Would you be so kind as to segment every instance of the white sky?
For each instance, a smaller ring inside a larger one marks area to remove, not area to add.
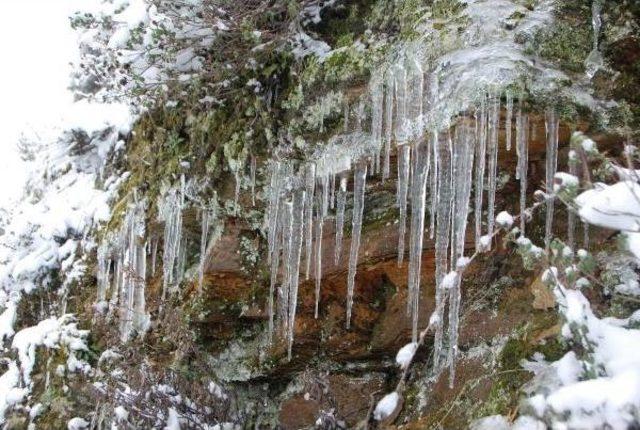
[[[76,37],[69,25],[68,16],[81,5],[91,4],[94,0],[0,0],[2,11],[0,15],[0,54],[1,58],[0,77],[0,182],[5,185],[0,188],[0,206],[6,203],[8,198],[16,197],[21,190],[24,168],[19,161],[15,148],[15,143],[22,132],[29,134],[37,133],[42,137],[49,136],[51,128],[63,118],[71,103],[71,95],[67,90],[70,71],[69,63],[76,57]]]

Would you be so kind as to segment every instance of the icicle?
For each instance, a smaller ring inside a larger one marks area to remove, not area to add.
[[[289,296],[290,288],[289,284],[291,267],[290,263],[293,246],[293,202],[282,200],[281,208],[282,220],[282,261],[283,267],[282,282],[280,286],[280,293],[278,297],[278,301],[279,317],[285,338],[289,337],[289,302],[290,298]]]
[[[342,245],[344,226],[344,220],[346,203],[347,193],[347,176],[340,177],[340,187],[338,191],[337,200],[336,223],[335,255],[334,260],[336,267],[340,262],[342,250]]]
[[[511,150],[512,142],[512,128],[513,106],[513,97],[510,91],[507,91],[506,96],[506,111],[505,128],[506,138],[505,136],[506,142],[506,150],[509,151]]]
[[[480,250],[480,239],[482,236],[482,214],[483,200],[484,180],[486,160],[486,153],[487,133],[486,135],[487,120],[486,97],[483,95],[480,109],[477,114],[480,118],[476,117],[477,125],[477,135],[479,140],[476,145],[476,155],[475,162],[474,183],[475,195],[474,204],[475,226],[475,240],[476,250]]]
[[[143,204],[137,203],[130,205],[125,216],[121,233],[120,243],[121,247],[121,285],[120,312],[120,337],[123,342],[127,341],[134,330],[144,331],[148,318],[145,313],[144,293],[146,273],[146,259],[145,244],[140,244],[144,239],[145,232],[144,215],[145,209]]]
[[[495,203],[497,180],[497,169],[498,151],[499,147],[498,142],[499,115],[500,109],[500,99],[495,96],[491,102],[491,106],[489,128],[488,155],[488,202],[487,206],[488,212],[488,230],[487,234],[491,236],[493,235],[495,220]]]
[[[137,274],[134,297],[134,315],[133,328],[137,333],[142,333],[146,331],[149,325],[150,317],[146,312],[146,306],[145,293],[147,268],[146,265],[146,256],[147,242],[143,245],[138,246],[136,270]]]
[[[390,174],[390,162],[391,144],[393,132],[393,114],[394,78],[391,73],[387,72],[386,81],[385,103],[384,126],[384,157],[382,175],[383,180],[389,179]]]
[[[252,198],[252,206],[255,206],[256,202],[255,185],[256,187],[256,174],[257,164],[256,157],[251,155],[250,168],[251,192]]]
[[[155,238],[152,240],[151,261],[151,276],[155,276],[157,260],[157,251],[159,238]]]
[[[164,222],[163,268],[163,281],[162,302],[166,299],[168,288],[178,283],[177,275],[180,271],[179,267],[180,263],[182,235],[182,209],[183,193],[178,194],[177,190],[173,189],[165,194],[163,201],[160,203],[159,212],[160,220]]]
[[[402,65],[397,65],[394,72],[395,80],[396,105],[395,134],[396,142],[399,144],[403,143],[407,137],[405,127],[406,129],[407,109],[407,103],[406,96],[407,92],[406,71]]]
[[[268,191],[269,195],[269,201],[265,218],[268,230],[267,238],[268,242],[268,260],[271,261],[276,247],[276,241],[280,204],[280,199],[281,189],[283,185],[282,176],[283,166],[281,162],[277,161],[272,166],[270,182],[270,186]]]
[[[99,246],[97,250],[97,263],[98,267],[97,272],[97,303],[105,302],[110,283],[110,272],[112,261],[109,254],[109,246],[105,239]]]
[[[597,71],[603,67],[604,61],[601,53],[599,49],[599,40],[602,23],[601,14],[604,0],[592,0],[592,18],[593,40],[593,46],[592,50],[585,61],[585,69],[587,77],[593,78]]]
[[[473,134],[465,126],[456,129],[456,143],[454,147],[454,172],[453,176],[455,209],[452,222],[453,231],[452,238],[453,258],[451,262],[451,270],[456,270],[458,259],[464,256],[466,230],[470,205],[470,200],[474,151],[474,143]],[[460,291],[461,277],[459,274],[449,292],[450,299],[449,304],[449,350],[448,359],[450,366],[450,384],[452,384],[455,377],[455,365],[458,349],[458,336],[460,301],[461,296]]]
[[[432,144],[432,157],[429,194],[431,199],[430,216],[430,240],[434,239],[436,223],[437,207],[438,202],[437,195],[439,176],[439,148],[437,140],[438,138],[437,133],[434,133],[434,141]]]
[[[356,274],[363,216],[365,189],[366,183],[367,167],[366,162],[358,162],[354,174],[354,199],[352,223],[352,234],[350,248],[347,293],[347,304],[346,327],[349,330],[351,317]]]
[[[418,330],[418,316],[420,285],[420,278],[424,232],[424,222],[426,206],[426,187],[428,178],[430,163],[430,145],[426,142],[422,141],[417,143],[414,148],[414,170],[411,182],[411,219],[409,253],[408,296],[408,308],[410,311],[412,322],[412,342],[417,342]]]
[[[370,90],[372,104],[371,127],[371,133],[372,139],[375,149],[375,155],[371,158],[374,165],[373,173],[377,173],[380,163],[380,153],[382,145],[383,123],[383,113],[384,91],[382,80],[375,79]]]
[[[272,238],[274,245],[273,254],[270,260],[271,269],[270,272],[270,287],[268,301],[268,315],[269,319],[268,324],[268,343],[272,344],[274,328],[274,296],[280,265],[280,257],[282,246],[283,229],[285,225],[286,218],[284,210],[281,207],[279,211],[281,215],[278,218],[278,222],[274,230]],[[279,294],[279,307],[281,307],[281,300],[282,298]],[[280,206],[285,204],[281,201]]]
[[[529,128],[528,117],[527,115],[523,115],[522,110],[521,102],[517,113],[516,124],[516,147],[518,159],[516,174],[516,179],[519,179],[520,183],[520,232],[524,237],[525,233],[526,223],[527,217],[525,213],[526,209],[527,178],[528,170],[528,132]]]
[[[304,214],[305,190],[299,190],[294,193],[292,209],[292,229],[291,248],[287,265],[289,274],[289,302],[288,315],[289,319],[287,324],[288,330],[288,334],[287,338],[288,342],[288,359],[291,361],[293,340],[295,328],[295,321],[297,302],[300,263],[303,238],[304,222]]]
[[[546,114],[546,136],[547,140],[546,155],[546,191],[550,196],[553,192],[553,182],[557,168],[558,134],[559,125],[555,110],[549,109]],[[545,247],[548,252],[550,244],[552,233],[554,209],[554,199],[550,198],[546,201],[547,214],[546,212],[545,235]]]
[[[438,145],[439,165],[439,169],[437,193],[437,218],[435,251],[436,269],[436,314],[437,322],[434,343],[434,368],[439,370],[440,362],[440,357],[443,343],[444,323],[444,311],[448,292],[443,282],[444,277],[448,270],[448,255],[451,221],[452,193],[452,158],[451,149],[449,143],[446,139],[439,139]]]
[[[316,165],[312,163],[306,165],[305,176],[305,194],[306,198],[305,207],[305,231],[306,251],[305,253],[306,263],[305,280],[310,278],[312,252],[313,234],[313,205],[315,189],[315,183]]]
[[[424,97],[424,75],[422,67],[415,57],[409,60],[409,68],[410,72],[408,80],[410,81],[409,90],[408,113],[411,120],[413,129],[411,135],[414,137],[422,135],[422,121]]]
[[[336,181],[336,177],[335,173],[331,173],[330,192],[329,203],[331,211],[332,210],[334,210],[335,206],[335,193]]]
[[[239,169],[234,172],[235,181],[234,202],[234,206],[237,214],[238,209],[238,205],[241,188],[241,174]]]
[[[322,241],[324,220],[328,213],[329,189],[329,177],[326,175],[320,179],[317,210],[316,223],[316,232],[315,245],[316,243],[315,260],[315,310],[314,314],[317,319],[318,316],[318,310],[320,294],[320,290],[322,277]]]
[[[399,234],[397,254],[398,254],[398,264],[402,265],[404,257],[405,247],[407,208],[407,200],[410,171],[410,145],[403,145],[398,148],[398,171],[397,194],[397,203],[399,207],[400,216],[399,225]]]

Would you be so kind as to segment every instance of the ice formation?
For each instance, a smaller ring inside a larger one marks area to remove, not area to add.
[[[593,42],[593,47],[585,62],[585,67],[586,73],[589,78],[593,78],[597,71],[603,67],[604,63],[603,57],[599,47],[599,40],[602,23],[602,19],[601,14],[604,0],[592,0],[592,20]]]
[[[380,174],[382,181],[390,176],[392,154],[397,158],[398,260],[401,264],[407,253],[409,274],[407,306],[414,342],[417,338],[419,320],[420,274],[426,217],[429,212],[429,237],[435,241],[436,278],[435,341],[435,367],[440,368],[443,359],[450,363],[456,358],[461,276],[450,286],[444,285],[444,276],[452,270],[463,270],[458,264],[469,260],[464,255],[469,210],[473,207],[476,250],[488,250],[496,224],[495,208],[502,123],[504,127],[504,144],[507,151],[515,144],[517,160],[515,175],[520,182],[520,212],[525,213],[526,202],[530,124],[523,103],[528,90],[562,91],[558,81],[561,72],[542,68],[526,56],[515,39],[517,34],[533,32],[537,27],[551,20],[551,1],[541,2],[533,12],[509,2],[491,0],[486,2],[469,1],[465,13],[470,20],[469,35],[482,27],[482,43],[466,45],[435,59],[428,56],[422,43],[430,37],[425,31],[425,40],[403,44],[373,73],[366,91],[359,99],[344,103],[344,130],[308,154],[305,163],[281,160],[272,162],[270,183],[266,193],[268,204],[265,222],[268,239],[268,259],[271,265],[271,282],[269,300],[269,339],[273,338],[275,307],[283,320],[281,326],[291,347],[295,317],[295,299],[297,262],[298,230],[302,232],[306,275],[310,276],[313,266],[315,289],[315,316],[319,316],[323,255],[323,226],[335,202],[335,244],[334,263],[338,266],[341,258],[347,196],[347,174],[353,171],[353,210],[347,270],[346,326],[351,324],[367,176]],[[558,118],[551,107],[547,114],[548,188],[552,185],[557,162]],[[526,16],[515,31],[505,33],[502,23],[519,10]],[[293,207],[300,189],[305,191],[301,227]],[[553,203],[548,208],[547,231],[552,228]],[[355,124],[351,127],[349,104],[354,106]],[[527,216],[520,216],[522,233]],[[503,227],[502,216],[497,225]]]
[[[174,287],[181,281],[182,273],[182,267],[181,263],[183,251],[182,238],[182,214],[184,203],[184,196],[182,188],[174,187],[166,191],[158,205],[159,215],[160,221],[164,223],[163,264],[163,281],[162,300],[164,301],[170,289]]]

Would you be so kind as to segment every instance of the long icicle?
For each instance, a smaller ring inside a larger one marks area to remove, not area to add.
[[[487,121],[486,96],[483,95],[479,111],[477,112],[476,121],[478,121],[477,129],[478,141],[476,145],[475,170],[474,175],[474,184],[475,196],[474,204],[475,226],[475,238],[476,250],[480,250],[480,239],[482,235],[482,214],[483,200],[484,180],[486,160],[486,143],[487,137],[486,133]]]
[[[452,180],[452,159],[451,148],[447,139],[439,139],[438,144],[439,164],[440,168],[439,171],[437,195],[437,218],[435,251],[436,267],[436,329],[434,343],[434,369],[440,369],[440,357],[442,350],[444,327],[444,311],[448,292],[446,287],[443,283],[444,277],[448,269],[448,249],[450,237],[452,194],[451,184]]]
[[[512,131],[513,109],[513,97],[511,91],[506,91],[506,109],[505,130],[506,150],[509,151],[511,150],[512,142]]]
[[[557,167],[558,135],[558,120],[554,109],[548,109],[546,113],[546,136],[547,140],[546,153],[546,192],[550,194],[553,193],[553,182]],[[552,233],[554,210],[554,199],[547,199],[546,204],[547,209],[545,226],[545,249],[549,251]]]
[[[292,213],[292,230],[291,247],[288,264],[289,271],[289,306],[288,315],[289,319],[288,324],[288,337],[287,335],[288,347],[287,352],[288,360],[291,360],[292,354],[293,339],[295,330],[295,323],[300,266],[304,226],[304,214],[305,190],[297,190],[294,194],[293,198]]]
[[[399,233],[397,253],[398,255],[398,266],[402,265],[404,257],[405,247],[407,208],[407,201],[410,171],[410,151],[411,149],[409,145],[403,145],[398,147],[398,171],[397,194],[397,202],[399,209],[399,224],[398,229]]]
[[[321,282],[322,278],[322,244],[324,219],[326,215],[325,208],[325,203],[329,191],[326,187],[327,182],[324,176],[321,181],[317,200],[318,200],[316,221],[315,226],[315,271],[314,275],[315,281],[315,296],[314,317],[318,319]]]
[[[350,246],[349,266],[347,284],[347,304],[346,329],[350,329],[355,282],[355,278],[357,267],[363,215],[365,190],[366,186],[367,164],[363,161],[357,163],[354,175],[354,185],[352,229],[352,234]]]
[[[499,151],[498,142],[499,116],[500,108],[500,99],[496,95],[491,101],[490,119],[489,126],[488,159],[488,205],[487,203],[488,217],[487,221],[488,227],[488,235],[492,237],[495,223],[495,202],[497,182],[497,171],[498,149]]]
[[[307,281],[310,277],[312,256],[313,247],[312,249],[313,237],[313,206],[315,187],[316,164],[310,162],[305,168],[305,194],[306,198],[305,207],[305,236],[306,246],[305,259],[306,257],[305,266],[305,278]]]
[[[456,128],[456,141],[454,149],[454,174],[455,210],[452,223],[454,232],[451,246],[454,250],[454,258],[451,264],[452,270],[456,270],[459,259],[464,256],[466,230],[470,205],[470,198],[472,179],[472,172],[474,152],[474,143],[473,133],[466,126]],[[455,374],[455,366],[458,350],[458,334],[461,293],[461,278],[458,274],[449,293],[450,297],[449,308],[449,354],[448,359],[450,366],[450,386],[454,382]]]
[[[388,72],[387,71],[385,96],[384,131],[384,155],[382,173],[382,179],[385,180],[389,178],[390,174],[390,161],[391,145],[393,133],[393,116],[394,86],[394,78],[392,73]]]
[[[425,141],[420,141],[415,144],[414,151],[414,171],[411,183],[411,219],[409,252],[408,301],[412,323],[412,342],[417,342],[418,334],[418,316],[420,289],[420,279],[424,233],[424,227],[426,204],[426,191],[430,165],[430,145]],[[432,144],[437,139],[434,138]]]
[[[336,223],[335,255],[334,260],[336,266],[340,263],[342,251],[342,245],[344,230],[344,222],[347,193],[347,177],[343,175],[340,179],[340,187],[338,191],[337,200]]]

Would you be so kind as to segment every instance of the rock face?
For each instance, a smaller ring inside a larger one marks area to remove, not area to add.
[[[100,263],[89,249],[88,274],[72,286],[65,297],[66,312],[76,313],[82,326],[91,330],[87,359],[96,371],[50,384],[48,377],[66,357],[48,352],[35,368],[33,398],[46,405],[42,428],[59,428],[73,415],[92,416],[96,429],[119,422],[112,410],[126,402],[134,427],[163,427],[172,411],[181,415],[183,427],[203,427],[203,423],[231,423],[248,428],[371,428],[378,425],[371,417],[377,399],[401,386],[403,402],[398,414],[383,424],[405,428],[465,428],[476,418],[496,414],[516,416],[521,388],[532,376],[519,363],[540,352],[549,360],[560,358],[567,348],[558,341],[559,324],[554,297],[535,272],[524,270],[516,248],[499,235],[491,239],[493,251],[479,256],[463,271],[455,380],[450,383],[448,369],[434,369],[433,333],[421,344],[406,376],[394,361],[397,351],[412,340],[412,322],[407,309],[410,253],[398,264],[399,219],[397,135],[390,151],[388,179],[377,173],[367,178],[350,328],[346,329],[350,245],[354,235],[353,170],[344,169],[349,178],[341,259],[335,262],[336,208],[328,208],[321,233],[321,275],[318,317],[314,317],[316,282],[301,266],[294,319],[277,318],[273,342],[268,342],[269,306],[275,300],[274,313],[289,315],[279,299],[289,266],[271,267],[267,221],[273,189],[270,175],[276,160],[292,168],[282,192],[283,202],[304,184],[304,163],[341,152],[352,140],[331,141],[351,130],[364,143],[381,138],[369,124],[384,114],[385,129],[392,129],[370,86],[394,70],[393,53],[414,44],[425,48],[412,58],[434,68],[415,75],[432,77],[447,91],[430,100],[433,117],[448,116],[433,132],[447,138],[466,127],[480,129],[475,95],[502,103],[496,114],[495,142],[498,146],[495,209],[520,214],[520,185],[515,176],[518,160],[515,147],[506,150],[507,135],[515,139],[515,126],[507,132],[508,102],[517,92],[521,110],[528,115],[528,205],[534,203],[533,190],[544,188],[549,108],[559,115],[559,166],[566,166],[573,131],[590,132],[602,151],[618,153],[630,129],[639,126],[638,35],[605,33],[601,42],[608,66],[586,80],[580,52],[590,50],[589,11],[584,2],[571,0],[556,8],[551,1],[469,1],[397,2],[380,0],[327,2],[317,9],[318,20],[296,21],[298,39],[277,46],[278,38],[251,46],[255,32],[240,30],[227,38],[240,44],[233,60],[212,60],[224,78],[231,68],[235,77],[210,83],[222,100],[214,104],[205,84],[169,94],[179,100],[175,105],[159,104],[139,119],[127,141],[124,156],[109,167],[125,173],[110,221],[99,230],[101,244],[121,235],[130,203],[145,204],[143,239],[135,243],[149,268],[157,250],[158,265],[154,272],[135,269],[136,279],[144,285],[143,312],[151,318],[147,328],[123,337],[118,328],[124,310],[116,294],[100,307],[94,303]],[[160,262],[169,248],[163,241],[167,219],[159,220],[159,204],[169,191],[181,191],[181,238],[177,241],[176,272],[182,280],[167,287]],[[421,251],[420,290],[417,301],[417,327],[426,329],[436,308],[436,242],[428,235],[428,217]],[[133,266],[119,267],[129,254],[113,251],[106,271],[117,291]],[[638,18],[637,6],[619,1],[604,13],[607,18],[621,26],[626,14]],[[456,96],[468,80],[490,80],[503,74],[509,78],[496,88],[472,87],[463,104]],[[533,213],[527,225],[529,237],[545,241],[545,209]],[[462,255],[473,255],[477,245],[470,214]],[[552,232],[562,238],[567,230],[566,212],[558,209]],[[205,210],[213,211],[210,240],[200,244]],[[24,411],[16,409],[9,421],[17,428],[28,424]],[[282,320],[291,323],[293,340],[290,360]],[[486,10],[487,5],[514,12],[500,20]],[[592,235],[590,247],[599,247],[607,232]],[[575,38],[566,34],[568,26],[581,22]],[[461,70],[460,85],[452,85],[449,75]],[[394,99],[402,90],[398,83],[388,84]],[[407,86],[428,93],[436,84]],[[32,313],[36,297],[22,309],[20,315]],[[479,62],[462,69],[454,68],[477,56]],[[421,134],[409,144],[427,142],[431,137]],[[514,54],[498,61],[494,57],[503,51]],[[271,278],[276,279],[274,295],[270,297]],[[362,163],[356,150],[350,161]],[[241,62],[243,54],[252,59],[249,65]],[[325,43],[334,54],[323,53]],[[399,103],[389,114],[398,115]]]

